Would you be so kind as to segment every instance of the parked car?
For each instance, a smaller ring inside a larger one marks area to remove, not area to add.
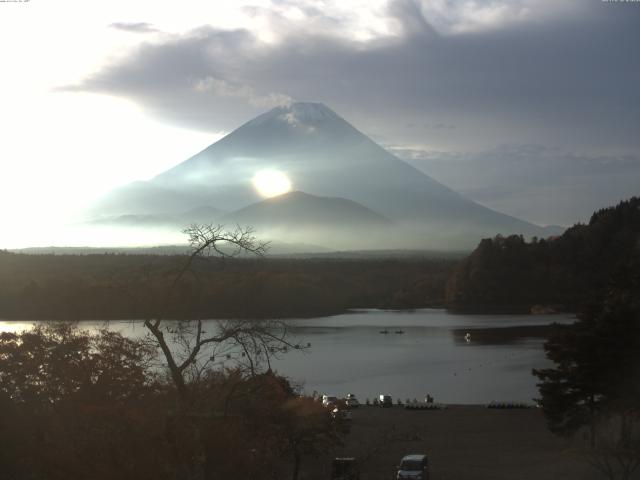
[[[351,421],[352,419],[352,412],[348,410],[336,407],[332,410],[331,414],[334,419],[340,418],[347,421]]]
[[[322,402],[323,406],[327,407],[334,406],[338,403],[338,398],[335,396],[323,395],[322,400]]]
[[[380,396],[379,394],[379,402],[380,406],[384,407],[389,408],[393,406],[392,397],[388,395],[381,394]]]
[[[334,458],[332,465],[332,471],[331,480],[359,480],[360,477],[359,472],[359,468],[356,459],[352,457],[343,457],[339,458]]]
[[[423,454],[411,454],[403,457],[398,468],[396,480],[429,480],[429,475],[427,456]]]
[[[345,405],[349,408],[356,408],[360,406],[359,402],[354,394],[349,393],[346,398],[345,403]]]

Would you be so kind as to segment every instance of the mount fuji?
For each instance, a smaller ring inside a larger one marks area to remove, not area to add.
[[[304,241],[317,244],[318,235],[328,239],[328,245],[338,248],[464,248],[474,246],[482,236],[513,233],[546,236],[556,232],[489,209],[457,193],[388,152],[322,103],[295,103],[288,106],[277,107],[251,120],[194,156],[146,182],[136,182],[112,191],[91,209],[91,213],[107,220],[134,215],[168,215],[180,219],[180,213],[205,208],[222,212],[211,221],[246,220],[260,228],[259,232],[272,239],[276,233],[282,241]],[[264,171],[277,172],[286,178],[289,186],[281,193],[291,192],[284,201],[267,200],[255,183],[256,173]]]

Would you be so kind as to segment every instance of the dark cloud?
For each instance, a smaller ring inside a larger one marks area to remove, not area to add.
[[[112,28],[129,32],[136,33],[154,33],[158,31],[152,24],[144,22],[118,22],[108,25]]]
[[[72,88],[118,95],[132,99],[166,120],[206,131],[229,130],[266,108],[270,102],[254,99],[285,98],[325,102],[367,133],[375,133],[397,143],[420,141],[441,146],[486,146],[513,141],[600,148],[613,146],[636,149],[639,142],[636,125],[640,124],[640,59],[635,49],[640,39],[640,8],[617,8],[607,4],[585,4],[591,15],[503,27],[486,32],[451,35],[437,34],[412,0],[392,1],[388,13],[397,20],[402,33],[397,37],[361,42],[349,41],[323,31],[334,31],[339,20],[330,18],[316,29],[302,29],[295,23],[279,17],[277,27],[282,39],[275,44],[264,44],[247,30],[223,31],[206,27],[161,42],[145,43]],[[209,77],[252,94],[230,95],[228,89],[202,90],[196,86]],[[456,125],[456,130],[439,129],[420,135],[402,128],[406,123]]]
[[[390,148],[394,153],[426,173],[469,197],[489,207],[527,220],[544,224],[571,225],[579,221],[587,221],[593,211],[640,193],[640,156],[622,156],[586,155],[538,145],[503,145],[489,151],[469,153],[458,153],[414,150],[407,148]]]
[[[436,32],[433,26],[429,24],[423,14],[419,3],[413,0],[397,0],[390,3],[388,9],[390,16],[396,19],[403,33],[408,37],[425,35],[431,37],[435,36]]]

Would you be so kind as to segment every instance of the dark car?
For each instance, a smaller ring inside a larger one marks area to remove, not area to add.
[[[379,402],[380,406],[385,407],[391,407],[393,406],[392,397],[388,395],[381,394],[380,396],[379,394]]]
[[[333,459],[331,480],[359,480],[360,478],[358,465],[356,459],[352,457],[341,457]]]
[[[423,454],[413,454],[404,456],[399,464],[396,480],[428,480],[429,478],[427,456]]]

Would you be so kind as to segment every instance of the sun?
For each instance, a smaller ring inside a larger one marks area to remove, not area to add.
[[[263,197],[268,198],[280,195],[289,192],[292,186],[288,177],[283,172],[276,170],[268,169],[259,171],[253,176],[252,181],[253,185],[257,192]]]

